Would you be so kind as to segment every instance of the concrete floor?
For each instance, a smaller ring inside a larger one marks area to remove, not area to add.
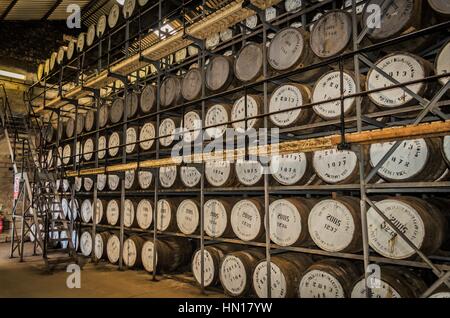
[[[190,298],[203,297],[198,288],[190,284],[171,279],[163,278],[157,282],[151,281],[151,277],[147,272],[130,270],[126,271],[118,271],[117,267],[103,262],[98,265],[89,264],[85,265],[81,273],[81,289],[69,289],[65,283],[70,274],[63,270],[58,270],[51,274],[46,274],[43,270],[43,260],[39,257],[29,257],[21,264],[18,259],[9,259],[9,251],[10,245],[6,243],[0,243],[0,298],[11,297],[53,297],[74,298],[83,297],[90,298],[95,297],[110,298],[114,297],[133,298]],[[223,297],[223,294],[208,292],[208,297]],[[25,255],[31,255],[31,250]],[[28,244],[27,250],[32,246]]]

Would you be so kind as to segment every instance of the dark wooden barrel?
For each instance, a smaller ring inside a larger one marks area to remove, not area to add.
[[[178,200],[174,199],[159,199],[157,206],[157,229],[160,231],[174,232],[177,231],[177,219],[176,215]]]
[[[260,241],[263,237],[265,232],[264,225],[264,203],[263,199],[257,198],[249,198],[238,201],[233,207],[231,213],[230,222],[234,233],[240,240],[247,241]]]
[[[144,230],[149,229],[152,223],[153,217],[153,203],[149,200],[145,199],[141,199],[143,200],[140,200],[137,206],[136,213],[136,218],[139,228],[144,229]]]
[[[93,242],[91,230],[84,230],[81,235],[80,238],[80,250],[82,255],[87,257],[91,256],[93,248]]]
[[[179,168],[180,179],[181,181],[184,186],[188,188],[193,188],[198,186],[201,180],[201,174],[196,167],[192,166],[183,166]]]
[[[83,180],[83,186],[86,192],[88,192],[92,191],[93,187],[93,182],[92,178],[88,177],[84,177]]]
[[[182,80],[182,95],[184,99],[188,101],[192,101],[198,99],[202,96],[202,87],[203,83],[202,78],[202,71],[198,68],[192,68],[185,74]]]
[[[48,143],[52,143],[56,138],[56,132],[53,126],[49,123],[50,124],[46,125],[44,134],[45,140]]]
[[[108,19],[106,15],[104,14],[102,14],[98,19],[96,27],[96,35],[98,39],[102,38],[106,31],[108,26]]]
[[[120,255],[120,240],[117,232],[112,232],[107,242],[107,256],[110,263],[115,264],[119,261]]]
[[[445,238],[446,224],[445,220],[441,212],[434,206],[421,199],[407,196],[398,196],[389,198],[376,202],[376,206],[382,211],[401,232],[412,241],[414,245],[418,248],[426,255],[430,255],[439,249],[442,245]],[[375,251],[385,257],[393,259],[405,259],[415,257],[415,251],[410,247],[403,240],[379,215],[372,207],[367,212],[369,244]]]
[[[118,190],[120,183],[120,179],[118,175],[111,174],[109,175],[108,176],[108,187],[110,191],[114,191]]]
[[[114,29],[114,28],[121,23],[119,23],[122,19],[122,17],[120,7],[118,3],[114,3],[109,12],[108,17],[108,25],[110,29]]]
[[[233,297],[243,297],[248,296],[252,288],[252,277],[253,271],[259,261],[265,258],[265,254],[263,250],[255,249],[248,249],[250,250],[239,251],[228,254],[221,260],[219,276],[220,281],[226,295]]]
[[[259,161],[254,160],[250,160],[238,159],[235,164],[235,173],[237,177],[239,184],[245,186],[251,186],[260,185],[263,181],[263,168]]]
[[[181,93],[182,89],[181,81],[179,77],[173,76],[167,76],[163,81],[160,88],[160,103],[161,107],[167,107],[174,106],[182,102],[183,98]]]
[[[107,141],[106,137],[104,136],[100,136],[97,143],[98,151],[98,158],[101,160],[105,158],[106,157]]]
[[[92,138],[88,138],[84,141],[83,146],[83,159],[86,161],[91,161],[94,157],[94,142]]]
[[[263,120],[261,117],[244,120],[247,118],[259,115],[261,115],[263,111],[263,98],[258,95],[246,95],[248,96],[243,96],[236,100],[232,108],[231,113],[231,121],[233,121],[232,126],[238,133],[242,133],[251,128],[258,129],[262,124]]]
[[[76,124],[76,132],[78,136],[83,133],[84,128],[85,124],[85,114],[83,114],[79,113],[77,117]]]
[[[107,223],[112,226],[118,225],[119,221],[120,209],[120,204],[119,200],[115,199],[111,199],[108,203],[106,209],[106,211]]]
[[[139,145],[138,139],[139,135],[139,127],[137,126],[130,126],[127,128],[126,135],[126,145],[125,149],[127,154],[131,154],[137,152]]]
[[[131,268],[139,268],[142,264],[142,260],[141,256],[142,252],[142,248],[145,242],[143,238],[137,235],[133,235],[124,241],[123,252],[123,261],[126,267]]]
[[[215,126],[220,124],[229,122],[231,117],[231,105],[225,104],[216,104],[209,107],[206,113],[205,118],[205,127]],[[205,129],[205,132],[209,137],[214,139],[219,138],[224,135],[229,125],[227,124],[214,127]]]
[[[108,140],[108,154],[110,157],[114,157],[118,156],[121,149],[122,139],[121,133],[116,131],[116,132],[111,133]]]
[[[139,132],[139,144],[140,148],[144,151],[147,151],[151,149],[156,144],[155,139],[151,139],[156,137],[156,127],[155,122],[146,122],[141,128]]]
[[[101,105],[99,111],[99,126],[100,128],[104,128],[107,125],[109,117],[110,109],[109,105],[105,103]]]
[[[128,228],[135,227],[137,226],[137,221],[135,216],[136,212],[137,204],[134,200],[128,199],[125,200],[124,209],[124,226]]]
[[[312,179],[314,175],[314,169],[311,168],[312,162],[312,154],[308,153],[292,153],[294,154],[281,155],[277,155],[272,157],[270,166],[271,172],[272,177],[277,184],[281,185],[290,186],[298,184],[308,184]]]
[[[234,61],[233,57],[229,56],[222,56],[218,55],[212,57],[206,69],[205,80],[205,84],[208,90],[214,93],[224,91],[229,88],[233,81],[234,77],[234,70],[233,72]]]
[[[92,218],[92,203],[90,199],[86,199],[82,202],[81,207],[81,219],[84,223],[88,223],[91,222]]]
[[[207,183],[212,187],[226,187],[234,185],[236,181],[236,178],[233,167],[233,164],[228,161],[219,160],[210,161],[206,162],[205,167],[205,175]]]
[[[308,227],[309,233],[312,239],[317,246],[322,249],[329,252],[341,252],[356,253],[362,250],[361,214],[359,200],[352,197],[338,197],[333,199],[323,199],[316,203],[309,214],[308,221]]]
[[[448,167],[442,157],[442,142],[440,138],[428,138],[426,139],[403,140],[401,144],[387,160],[378,171],[378,175],[387,181],[393,182],[416,181],[434,181],[443,175]],[[369,151],[370,157],[370,164],[375,167],[391,148],[395,142],[386,142],[384,143],[372,144]]]
[[[125,171],[125,189],[128,190],[135,190],[139,188],[139,181],[136,170],[129,170]]]
[[[97,190],[100,191],[104,191],[106,189],[107,181],[107,175],[105,174],[100,174],[98,175],[97,176]]]
[[[170,147],[174,141],[175,139],[175,129],[179,128],[182,121],[178,118],[166,118],[161,121],[161,123],[159,129],[159,141],[161,146],[164,147]]]
[[[127,114],[128,118],[132,118],[136,116],[139,108],[139,97],[137,93],[135,92],[128,92],[125,99],[125,106],[127,109]]]
[[[110,109],[109,110],[109,119],[112,124],[116,124],[120,122],[123,118],[124,112],[124,99],[122,98],[116,98],[111,105]]]
[[[86,36],[86,43],[87,47],[91,47],[93,44],[95,40],[96,34],[96,26],[97,25],[94,24],[90,25],[87,31]]]
[[[287,111],[280,113],[270,115],[269,118],[273,125],[283,128],[311,123],[315,120],[315,116],[311,107],[295,108],[307,104],[311,103],[311,91],[310,87],[302,84],[290,83],[279,86],[272,94],[269,103],[269,112],[275,112],[283,110]]]
[[[155,85],[151,84],[147,84],[144,88],[141,93],[140,100],[140,109],[143,114],[147,114],[156,109],[157,93],[157,89]]]
[[[288,253],[272,256],[270,260],[271,270],[271,298],[292,298],[297,297],[298,286],[301,278],[301,276],[311,263],[309,255],[301,254],[297,253],[293,255],[288,255],[292,253]],[[257,297],[262,298],[267,297],[267,260],[263,258],[256,266],[252,275],[254,292]]]
[[[238,80],[245,83],[253,82],[258,80],[262,78],[263,74],[263,66],[264,62],[263,51],[263,47],[260,43],[249,42],[242,47],[238,53],[234,65],[234,72]]]
[[[307,245],[312,241],[308,231],[308,216],[315,202],[310,199],[296,198],[285,198],[283,199],[279,199],[271,203],[269,207],[270,223],[270,237],[273,242],[280,246],[303,246]]]
[[[105,231],[106,232],[97,233],[95,237],[94,244],[94,254],[97,260],[99,260],[103,259],[107,257],[107,243],[111,235],[110,233]]]
[[[181,202],[178,206],[176,214],[176,219],[179,231],[184,234],[188,235],[198,233],[200,225],[200,205],[198,201],[194,199],[186,199]]]
[[[167,166],[159,168],[159,182],[162,188],[166,188],[167,189],[176,187],[177,183],[177,166]]]
[[[234,200],[230,199],[211,199],[206,201],[204,205],[204,229],[207,236],[215,238],[220,237],[232,237],[234,233],[232,228],[230,219],[231,217],[231,212],[234,205]]]
[[[95,125],[95,119],[96,113],[94,110],[90,110],[88,111],[87,111],[84,122],[84,128],[86,132],[89,132],[93,130]]]
[[[428,0],[428,3],[431,8],[439,15],[443,17],[450,17],[450,3],[446,0]]]
[[[345,184],[357,181],[359,177],[359,163],[356,154],[352,151],[331,149],[314,152],[312,161],[315,172],[320,179],[326,183],[331,184]]]
[[[74,136],[75,132],[75,120],[72,118],[70,118],[66,121],[65,126],[66,135],[68,138],[72,138]]]
[[[142,170],[138,172],[138,181],[140,189],[145,190],[149,190],[151,187],[153,183],[153,175],[151,171]]]

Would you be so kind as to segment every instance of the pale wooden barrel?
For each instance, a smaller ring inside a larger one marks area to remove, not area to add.
[[[187,57],[188,56],[188,52],[187,48],[183,48],[175,52],[174,62],[179,64],[183,62]]]
[[[280,246],[303,246],[307,245],[312,241],[308,231],[308,216],[314,204],[314,201],[310,199],[296,198],[285,198],[276,200],[270,204],[269,208],[270,224],[270,239],[276,244]]]
[[[441,155],[442,153],[442,142],[440,138],[429,138],[425,139],[404,140],[402,143],[387,160],[378,171],[378,175],[385,180],[392,182],[415,181],[432,181],[436,180],[443,175],[447,168],[447,166]],[[386,142],[384,143],[372,144],[370,147],[370,165],[376,166],[393,145],[395,142]]]
[[[361,221],[359,200],[351,197],[339,197],[332,199],[323,199],[316,203],[312,209],[308,217],[308,228],[311,238],[318,247],[326,251],[333,252],[344,252],[355,253],[362,250],[362,240]]]
[[[244,83],[248,83],[257,81],[263,78],[263,67],[264,63],[263,50],[263,46],[260,44],[251,42],[246,44],[242,47],[238,53],[234,63],[234,72],[238,80]]]
[[[107,223],[112,226],[114,226],[118,225],[120,213],[120,204],[119,200],[115,199],[111,199],[108,203],[106,209],[106,213]]]
[[[216,49],[220,42],[220,34],[217,32],[215,32],[208,36],[205,41],[205,46],[207,50],[211,50],[211,51]]]
[[[67,60],[70,61],[74,58],[76,50],[75,45],[76,47],[76,41],[72,40],[70,40],[68,44],[66,55],[67,56]]]
[[[182,89],[181,81],[178,77],[174,76],[167,76],[163,81],[161,85],[160,92],[160,103],[161,107],[167,107],[174,106],[182,102],[183,97],[181,93]]]
[[[294,154],[281,155],[277,155],[272,157],[270,166],[271,172],[272,177],[278,184],[286,186],[290,186],[298,184],[307,184],[313,178],[314,174],[314,169],[311,169],[312,159],[312,155],[308,153],[292,153]]]
[[[178,201],[173,199],[160,199],[157,204],[157,229],[160,231],[174,232],[177,231],[177,220],[176,213],[177,209]]]
[[[79,207],[80,205],[78,199],[73,199],[71,200],[70,200],[69,204],[71,212],[71,214],[69,211],[69,220],[74,221],[78,219],[79,211]]]
[[[442,286],[438,288],[428,297],[431,298],[450,298],[450,289],[446,286]]]
[[[131,118],[135,117],[137,115],[139,107],[139,97],[137,93],[135,92],[128,92],[128,93],[125,98],[124,103],[124,105],[127,109],[127,113],[128,119]]]
[[[96,35],[99,39],[102,38],[106,31],[108,26],[107,16],[104,14],[102,14],[98,19],[96,27]]]
[[[145,242],[143,238],[137,235],[133,235],[124,241],[123,252],[123,261],[126,267],[130,268],[134,268],[142,266],[142,260],[141,255],[142,251],[142,247]]]
[[[429,62],[413,54],[403,52],[401,53],[392,53],[382,58],[375,63],[377,67],[386,73],[391,75],[398,83],[403,83],[415,80],[419,80],[434,74],[432,68]],[[382,108],[392,108],[408,106],[412,104],[419,104],[414,98],[408,94],[401,88],[394,88],[369,94],[370,100],[376,105]],[[366,82],[367,90],[371,90],[385,88],[394,85],[391,81],[387,79],[375,69],[370,69],[367,75]],[[425,96],[429,88],[429,84],[425,82],[405,86],[409,89],[420,96]]]
[[[98,149],[98,159],[102,160],[103,159],[106,157],[107,141],[106,137],[104,136],[100,136],[97,143]]]
[[[57,60],[56,60],[58,65],[63,65],[65,63],[66,59],[66,53],[68,48],[65,46],[61,46],[58,50]],[[39,80],[40,80],[39,76],[38,79]]]
[[[175,129],[179,128],[180,126],[180,119],[178,118],[166,118],[161,121],[161,123],[159,129],[159,141],[162,147],[170,147],[174,141],[175,137]]]
[[[99,199],[97,197],[96,206],[96,224],[103,224],[107,222],[107,217],[106,212],[105,210],[108,204],[109,203],[105,200]],[[91,208],[94,209],[94,207]]]
[[[331,184],[344,184],[357,181],[359,177],[359,163],[356,154],[352,151],[332,149],[324,150],[314,152],[313,157],[313,167],[318,177],[326,183]]]
[[[201,174],[196,167],[192,166],[183,166],[179,168],[180,179],[181,181],[184,186],[188,188],[193,188],[198,186],[201,180]]]
[[[75,132],[75,120],[73,118],[69,118],[65,123],[65,133],[68,138],[72,138],[74,136]]]
[[[190,235],[198,232],[200,224],[200,206],[198,201],[194,199],[186,199],[181,202],[178,207],[176,213],[176,219],[179,231],[184,234]]]
[[[82,202],[81,209],[81,218],[84,223],[88,223],[91,222],[92,218],[92,204],[91,200],[87,199],[86,199]]]
[[[82,255],[87,257],[91,255],[93,248],[93,243],[92,234],[90,230],[84,230],[81,235],[80,240],[80,250],[82,254]]]
[[[182,80],[182,90],[181,90],[183,98],[188,101],[192,101],[200,98],[202,94],[202,87],[203,83],[202,78],[202,71],[198,68],[192,68],[185,74]]]
[[[290,13],[298,11],[302,8],[302,0],[285,0],[284,3],[284,5],[285,11]]]
[[[45,64],[41,63],[42,64],[39,64],[37,72],[37,80],[40,82],[44,77],[44,72]]]
[[[271,298],[292,298],[297,297],[299,281],[300,283],[301,276],[311,263],[309,255],[297,253],[286,253],[271,257],[270,263],[271,269]],[[253,273],[253,289],[257,297],[262,298],[267,298],[267,260],[263,259],[256,266]]]
[[[229,237],[233,236],[233,232],[231,224],[231,213],[233,205],[233,200],[229,199],[211,199],[206,201],[204,205],[204,229],[206,234],[210,237]]]
[[[151,237],[147,239],[142,248],[142,261],[144,269],[152,274],[156,267],[157,272],[168,273],[176,271],[188,263],[192,255],[192,246],[188,239],[182,238],[172,237],[168,238],[158,239],[156,245]],[[153,260],[153,256],[156,251],[156,266],[154,266]]]
[[[150,188],[153,183],[153,175],[151,171],[148,171],[142,170],[138,172],[138,179],[139,185],[142,190],[146,190],[150,189]]]
[[[357,265],[347,260],[333,259],[326,259],[313,264],[313,265],[308,268],[301,278],[298,289],[300,298],[346,298],[350,297],[354,282],[359,278],[361,271]]]
[[[213,139],[221,138],[226,132],[228,125],[224,123],[230,122],[231,114],[231,105],[225,104],[216,104],[209,107],[206,113],[205,118],[205,127],[213,126],[218,125],[218,126],[210,128],[205,128],[205,135]],[[219,124],[224,124],[220,125]]]
[[[93,159],[94,155],[94,142],[92,138],[88,138],[84,141],[83,146],[83,159],[86,161],[90,161]]]
[[[149,113],[156,108],[157,93],[157,89],[155,85],[149,84],[144,87],[144,88],[141,93],[140,100],[140,109],[143,114],[147,114]]]
[[[112,124],[116,124],[120,122],[123,118],[125,104],[123,98],[116,98],[111,105],[111,106],[109,110],[109,119]]]
[[[315,118],[314,113],[311,108],[312,107],[292,109],[310,103],[312,94],[310,87],[302,84],[289,83],[280,86],[272,93],[269,104],[269,111],[270,113],[283,110],[287,110],[284,112],[270,115],[269,119],[275,126],[283,128],[307,124],[313,122]]]
[[[137,221],[135,216],[137,207],[136,206],[136,202],[133,201],[129,199],[126,199],[124,205],[124,226],[128,228],[129,228],[137,226]]]
[[[110,134],[108,140],[108,155],[111,157],[115,157],[119,155],[119,151],[121,150],[122,138],[121,133],[120,133],[116,131]]]
[[[111,8],[108,15],[108,25],[110,29],[112,29],[116,27],[118,25],[122,18],[120,11],[120,7],[118,3],[115,3]]]
[[[450,15],[450,3],[446,0],[428,0],[428,3],[429,5],[435,12],[444,17],[449,17]]]
[[[97,174],[97,190],[100,191],[104,191],[106,189],[107,181],[107,175],[103,174],[99,174],[98,176]]]
[[[202,126],[201,111],[196,110],[192,110],[185,113],[183,119],[183,131],[182,138],[183,136],[183,141],[187,143],[191,143],[198,140],[202,135]]]
[[[56,64],[58,54],[57,52],[53,52],[51,53],[50,62],[50,71],[53,71],[54,70],[57,63]]]
[[[235,164],[235,173],[240,184],[246,186],[253,186],[261,184],[263,181],[263,168],[259,161],[251,160],[238,159]]]
[[[85,129],[86,132],[89,132],[93,130],[95,125],[95,121],[96,111],[92,110],[89,110],[86,114],[84,123],[85,125],[84,129]]]
[[[245,297],[250,293],[252,286],[252,273],[258,262],[265,258],[265,254],[262,250],[251,249],[247,250],[229,253],[221,260],[219,276],[220,281],[226,295],[233,297]]]
[[[91,25],[90,25],[86,34],[86,43],[87,47],[91,47],[93,44],[95,40],[96,34],[96,26],[97,25],[93,24]]]
[[[448,41],[440,50],[437,56],[435,61],[435,65],[436,75],[440,75],[450,73],[450,41]],[[448,77],[443,77],[439,79],[439,83],[442,85],[446,84],[450,78]],[[448,96],[448,91],[447,94]]]
[[[118,188],[120,184],[120,180],[119,176],[115,175],[108,175],[108,187],[110,191],[114,191],[118,190]]]
[[[107,243],[111,235],[109,232],[104,232],[100,233],[97,233],[95,237],[94,244],[94,254],[97,260],[100,260],[106,257],[107,257]]]
[[[450,167],[450,136],[445,136],[444,138],[443,136],[442,149],[442,154],[444,159],[449,167]]]
[[[156,126],[154,122],[146,122],[141,128],[139,132],[139,144],[140,148],[144,151],[147,151],[151,149],[155,143],[155,139],[151,139],[156,137]]]
[[[231,113],[231,121],[237,121],[232,123],[232,127],[239,133],[242,133],[252,128],[256,129],[260,127],[263,121],[261,117],[245,120],[246,118],[256,116],[262,114],[263,110],[263,100],[261,96],[255,95],[246,95],[248,96],[243,96],[236,100],[232,108]]]
[[[142,199],[137,206],[136,213],[136,218],[139,228],[144,229],[149,229],[152,223],[153,217],[153,204],[151,201],[146,199]]]
[[[77,52],[80,53],[84,51],[86,46],[86,32],[85,34],[84,32],[79,34],[77,39],[76,48]]]
[[[131,154],[137,152],[138,147],[139,127],[137,126],[129,126],[126,131],[126,145],[125,149],[127,154]]]
[[[406,269],[396,267],[384,266],[381,269],[381,274],[379,278],[380,283],[379,287],[370,289],[370,298],[419,298],[421,294],[426,290],[427,286],[419,277]],[[351,294],[351,298],[366,298],[365,278],[361,277],[353,286]]]
[[[167,166],[159,168],[159,180],[161,187],[166,188],[166,189],[175,187],[177,182],[177,167],[175,166]]]
[[[234,78],[234,74],[233,67],[234,61],[233,57],[229,56],[224,56],[216,55],[211,58],[206,68],[205,81],[206,88],[213,93],[220,92],[227,90],[233,82]]]
[[[139,185],[137,173],[135,170],[128,170],[126,171],[125,172],[125,189],[128,190],[133,190],[138,189]]]
[[[236,202],[231,211],[230,222],[234,233],[240,240],[247,241],[258,241],[262,239],[265,233],[264,224],[264,200],[257,198],[251,198],[245,199]]]
[[[119,261],[120,255],[120,240],[118,234],[113,232],[109,238],[107,242],[107,256],[110,263],[115,264]]]
[[[125,1],[122,8],[122,13],[124,18],[127,19],[131,18],[137,11],[137,7],[136,0],[125,0]]]
[[[206,180],[211,187],[225,187],[233,185],[235,181],[235,176],[232,165],[229,161],[217,160],[213,160],[215,161],[210,161],[206,162],[205,167],[205,176]]]
[[[389,198],[376,202],[376,206],[381,210],[402,233],[412,241],[412,243],[426,255],[432,254],[440,248],[445,238],[445,230],[446,223],[441,212],[434,206],[421,199],[412,197],[402,197]],[[370,208],[367,213],[368,230],[369,244],[375,251],[385,257],[393,259],[406,259],[414,256],[415,252],[381,217],[373,208]]]
[[[108,104],[105,103],[101,105],[99,111],[99,126],[100,128],[104,128],[107,124],[109,119],[109,114],[110,110]]]
[[[94,183],[92,178],[88,177],[84,177],[83,180],[83,186],[86,192],[91,192],[93,189],[93,183]]]

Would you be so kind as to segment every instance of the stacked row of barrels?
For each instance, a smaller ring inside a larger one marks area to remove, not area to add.
[[[360,205],[359,199],[347,196],[331,198],[271,197],[269,209],[270,240],[279,247],[288,247],[293,246],[319,248],[328,252],[359,253],[363,250]],[[450,250],[450,215],[448,211],[449,200],[442,198],[434,198],[428,201],[414,197],[407,196],[389,197],[373,197],[376,207],[370,207],[367,214],[369,244],[375,252],[387,258],[396,259],[409,259],[417,257],[415,251],[397,232],[404,234],[424,255],[431,255],[441,250]],[[264,198],[255,197],[239,200],[221,197],[212,199],[206,198],[203,209],[205,235],[212,238],[236,238],[243,242],[265,242]],[[200,202],[196,199],[159,199],[156,212],[158,231],[171,233],[176,232],[186,235],[200,235]],[[153,230],[154,203],[148,199],[134,200],[126,199],[124,209],[124,226],[129,229],[138,228],[142,230]],[[120,200],[116,199],[107,200],[97,199],[96,214],[96,224],[106,224],[117,227],[120,223]],[[92,222],[93,208],[92,200],[86,199],[81,203],[81,220],[86,223]],[[383,213],[385,217],[380,216],[379,211]]]

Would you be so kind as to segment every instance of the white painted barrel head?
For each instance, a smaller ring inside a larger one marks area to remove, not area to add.
[[[204,229],[207,236],[214,237],[221,237],[224,233],[227,227],[228,222],[228,216],[227,211],[225,207],[221,201],[216,199],[211,199],[206,202],[204,206],[204,223],[205,227]]]
[[[124,209],[124,226],[126,227],[130,227],[133,225],[135,218],[135,210],[133,202],[129,199],[127,199],[125,200]]]
[[[127,267],[131,267],[135,266],[137,261],[138,253],[137,247],[134,241],[130,238],[129,238],[124,241],[124,242],[122,254],[124,263]]]
[[[133,127],[129,127],[126,132],[126,151],[129,155],[130,154],[137,148],[136,144],[137,146],[137,128]]]
[[[405,259],[415,254],[415,252],[383,219],[372,207],[367,211],[368,234],[369,244],[376,252],[385,257],[393,259]],[[376,203],[376,206],[402,231],[404,235],[409,238],[414,245],[420,249],[425,239],[425,227],[424,222],[417,211],[410,205],[402,201],[394,199],[386,199]]]
[[[84,223],[88,223],[91,222],[92,218],[92,204],[90,200],[89,199],[85,199],[82,203],[81,208],[81,216],[82,220]]]
[[[104,210],[103,204],[101,200],[99,199],[97,199],[96,202],[96,224],[99,224],[103,218]],[[93,212],[94,207],[93,205],[92,210]]]
[[[84,177],[83,179],[83,183],[84,189],[88,192],[89,192],[93,189],[93,185],[94,185],[93,179],[92,179],[89,177]]]
[[[269,119],[272,123],[278,127],[287,127],[294,124],[298,119],[302,112],[305,112],[306,110],[299,108],[295,108],[303,105],[308,103],[299,87],[295,85],[290,84],[286,84],[277,88],[272,94],[270,98],[269,107],[269,112],[275,112],[285,110],[287,110],[284,112],[270,115]]]
[[[204,287],[210,286],[214,279],[215,274],[217,270],[214,265],[213,257],[209,251],[205,249],[203,254],[204,270]],[[192,263],[192,271],[195,279],[200,285],[201,281],[201,251],[199,250],[195,252]]]
[[[111,191],[116,191],[118,189],[120,181],[120,179],[118,175],[108,175],[108,186]]]
[[[377,288],[370,288],[371,294],[371,298],[402,298],[398,291],[393,288],[390,284],[382,280],[382,277],[379,281],[381,285]],[[354,286],[351,293],[351,298],[366,298],[365,279],[360,279]]]
[[[247,95],[247,98],[243,96],[236,101],[233,106],[231,112],[231,121],[233,121],[232,125],[238,133],[243,133],[250,129],[254,127],[257,121],[256,118],[248,119],[246,122],[245,119],[247,118],[259,115],[260,112],[259,107],[259,103],[251,96]],[[247,99],[247,106],[245,103]]]
[[[435,62],[436,74],[439,75],[450,73],[450,41],[443,46],[437,57]],[[439,79],[439,81],[441,85],[445,85],[448,81],[450,77],[443,77]]]
[[[159,171],[159,179],[160,183],[163,188],[171,188],[175,184],[177,176],[177,167],[175,166],[164,166],[166,167],[161,167]]]
[[[159,132],[160,140],[159,138],[160,144],[164,147],[168,147],[174,142],[176,125],[173,119],[169,118],[165,118],[161,123],[159,128]]]
[[[236,297],[242,295],[246,288],[247,282],[247,275],[244,264],[241,259],[240,259],[234,255],[226,255],[223,260],[220,266],[220,270],[219,275],[221,283],[223,287],[227,292]]]
[[[106,215],[108,224],[114,226],[118,224],[119,218],[119,210],[120,212],[119,204],[117,200],[110,200],[107,205]]]
[[[192,166],[184,166],[180,167],[180,178],[182,182],[186,187],[191,188],[196,186],[200,183],[201,179],[201,174],[196,167]]]
[[[290,154],[276,155],[272,157],[270,167],[273,178],[279,183],[286,186],[293,185],[297,183],[302,179],[305,174],[307,170],[308,165],[307,160],[305,153],[294,153]]]
[[[220,40],[223,42],[225,42],[231,40],[233,36],[233,30],[229,28],[227,28],[219,33]]]
[[[87,257],[91,255],[93,246],[92,237],[91,233],[88,231],[84,231],[81,236],[80,239],[80,247],[82,255]]]
[[[321,270],[314,269],[306,272],[303,276],[300,282],[299,287],[299,294],[300,298],[345,298],[345,293],[344,288],[336,277],[326,272]]]
[[[172,212],[171,207],[168,201],[164,199],[160,199],[157,204],[157,229],[160,231],[166,231],[171,223],[172,219]]]
[[[295,12],[301,9],[302,7],[302,1],[304,0],[285,0],[284,3],[285,10],[290,13]]]
[[[302,227],[302,222],[300,213],[295,205],[287,199],[280,199],[271,203],[269,207],[270,223],[270,239],[276,244],[280,246],[291,246],[297,241],[302,231],[306,231],[308,230]]]
[[[238,238],[244,241],[251,241],[256,240],[260,232],[263,221],[260,212],[254,202],[250,200],[245,199],[240,201],[239,201],[234,205],[232,210],[230,219],[233,231]]]
[[[107,244],[107,254],[109,262],[113,264],[117,263],[119,261],[120,253],[120,240],[118,236],[114,234],[109,237]]]
[[[219,187],[224,186],[230,177],[232,172],[231,171],[231,164],[227,161],[219,160],[210,161],[206,162],[205,167],[205,176],[209,184],[214,187]]]
[[[224,105],[220,104],[216,104],[209,108],[206,114],[205,119],[205,126],[207,127],[221,124],[230,121],[229,113],[227,109]],[[208,137],[215,139],[222,137],[226,133],[227,124],[205,129],[205,132]]]
[[[328,199],[319,201],[311,210],[308,220],[308,227],[310,235],[316,245],[323,250],[331,252],[338,252],[347,248],[352,241],[355,230],[355,220],[346,205],[339,201],[331,199]]]
[[[197,231],[198,226],[199,228],[200,213],[199,209],[197,205],[194,201],[190,199],[185,199],[187,200],[182,201],[178,207],[176,215],[177,223],[179,230],[184,234],[190,235]]]
[[[148,122],[141,128],[139,136],[140,144],[141,149],[145,151],[150,150],[154,144],[156,140],[151,138],[155,138],[156,134],[155,126],[152,122]]]
[[[139,171],[138,175],[138,179],[139,185],[141,189],[145,190],[149,189],[152,183],[153,175],[151,171]]]
[[[220,41],[220,34],[218,33],[212,33],[211,35],[207,37],[205,43],[206,49],[210,50],[214,50],[219,45]]]
[[[153,259],[153,254],[155,251],[155,246],[153,242],[153,241],[148,240],[143,244],[141,257],[142,259],[142,263],[145,270],[150,273],[153,273],[155,266],[154,268]],[[158,261],[158,254],[156,250],[156,258],[155,256],[156,265],[157,267]]]
[[[116,2],[111,8],[108,17],[108,24],[109,28],[113,28],[116,26],[120,16],[120,8],[118,4]]]
[[[125,172],[125,189],[130,189],[133,187],[136,175],[135,170],[128,170],[126,171]]]
[[[358,170],[358,162],[356,154],[352,151],[332,149],[313,152],[313,167],[319,177],[327,183],[332,184],[343,182]]]
[[[429,157],[429,151],[427,143],[424,139],[415,139],[413,140],[404,140],[398,148],[394,152],[384,163],[378,171],[378,174],[383,178],[395,181],[404,181],[412,178],[421,173],[428,163]],[[379,143],[370,145],[370,163],[373,167],[377,165],[385,155],[393,146],[396,142],[392,141],[392,142]]]
[[[97,187],[98,191],[102,191],[105,190],[107,182],[107,175],[103,174],[99,174],[98,176],[97,174]]]
[[[448,163],[450,163],[450,136],[445,136],[443,139],[443,151],[445,158]]]
[[[286,298],[287,286],[286,278],[285,276],[277,265],[271,262],[271,298]],[[253,286],[257,296],[260,298],[267,298],[267,262],[262,260],[255,268],[253,275]]]
[[[95,257],[97,260],[101,259],[104,255],[103,256],[104,249],[104,245],[103,238],[100,232],[95,235],[94,244],[94,253]]]
[[[86,43],[88,47],[92,46],[92,45],[94,42],[96,34],[96,26],[97,25],[93,24],[89,26],[86,36]]]
[[[130,18],[133,14],[135,10],[136,6],[136,0],[125,0],[122,10],[123,15],[126,19]]]
[[[74,199],[75,200],[70,200],[69,204],[71,212],[70,214],[69,212],[69,220],[73,221],[77,219],[78,218],[79,210],[79,205],[78,200]]]
[[[71,148],[70,144],[66,144],[63,148],[62,159],[63,164],[66,165],[70,162],[72,154]]]
[[[429,296],[429,298],[450,298],[450,292],[446,292],[442,291],[444,292],[436,292]]]
[[[62,198],[61,201],[61,205],[63,213],[64,218],[62,219],[66,219],[68,218],[69,210],[69,203],[67,199],[68,198]]]
[[[98,140],[98,158],[100,159],[104,159],[106,155],[107,141],[105,136],[100,136]]]
[[[148,229],[150,226],[152,222],[153,216],[153,210],[152,205],[150,201],[146,199],[142,199],[139,203],[137,207],[136,215],[136,219],[139,227],[142,229]]]
[[[255,160],[251,160],[237,159],[235,166],[236,174],[240,184],[247,186],[252,186],[256,184],[262,180],[263,174],[263,168],[259,161]]]
[[[188,143],[192,143],[198,139],[202,132],[202,120],[199,113],[195,111],[189,111],[184,115],[183,126],[184,130],[183,135],[183,140]]]
[[[121,139],[120,141],[120,136],[118,132],[113,132],[110,136],[108,142],[108,152],[110,156],[114,157],[118,155],[120,149]]]
[[[96,31],[96,36],[99,38],[101,38],[104,34],[106,32],[107,24],[107,19],[106,15],[101,15],[98,20],[97,22]]]
[[[285,71],[297,65],[298,62],[305,53],[306,50],[309,50],[309,45],[305,39],[303,33],[297,28],[285,28],[277,33],[271,42],[267,52],[269,65],[277,71]]]
[[[89,161],[91,160],[94,154],[94,143],[92,138],[87,138],[83,146],[83,156],[84,160]]]

